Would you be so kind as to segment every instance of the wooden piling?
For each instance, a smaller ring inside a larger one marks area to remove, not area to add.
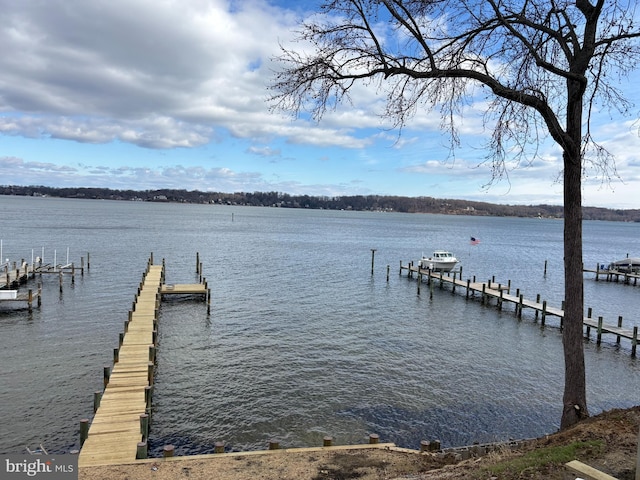
[[[371,273],[372,277],[374,273],[374,260],[376,249],[371,249]]]
[[[225,449],[225,445],[224,442],[219,441],[214,443],[214,453],[224,453]]]
[[[280,444],[278,440],[273,439],[269,441],[269,444],[268,449],[271,450],[277,450],[280,448]]]
[[[325,436],[323,439],[323,446],[326,447],[331,447],[333,443],[333,438],[330,436]]]
[[[173,457],[174,455],[175,447],[172,445],[165,445],[163,448],[163,457],[166,458]]]
[[[369,444],[378,444],[379,442],[379,435],[374,433],[373,433],[369,435]]]
[[[89,419],[85,418],[80,420],[80,445],[83,446],[85,442],[88,437],[89,425]]]
[[[146,459],[147,457],[147,443],[146,441],[142,441],[137,443],[136,459]]]

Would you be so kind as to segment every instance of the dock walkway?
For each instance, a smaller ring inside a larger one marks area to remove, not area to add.
[[[119,348],[114,351],[114,366],[110,372],[105,366],[105,390],[96,401],[97,410],[80,451],[79,466],[91,466],[127,463],[135,461],[139,443],[146,441],[148,424],[148,408],[150,404],[150,390],[153,384],[153,376],[157,314],[160,303],[160,293],[164,275],[164,266],[149,264],[145,274],[121,339]],[[88,424],[88,420],[82,420],[81,427]]]
[[[400,262],[400,275],[405,269],[408,276],[418,275],[419,284],[424,276],[430,282],[439,281],[441,286],[445,284],[450,284],[454,293],[457,287],[465,289],[467,298],[476,293],[482,294],[482,303],[488,303],[490,299],[495,299],[500,310],[505,302],[514,303],[517,316],[521,316],[524,308],[528,308],[534,310],[536,317],[541,316],[541,321],[544,326],[546,316],[554,316],[560,318],[560,327],[562,328],[564,317],[564,309],[548,306],[546,301],[540,301],[539,297],[535,300],[526,299],[518,291],[516,295],[510,294],[511,286],[489,281],[485,282],[473,282],[469,280],[463,281],[457,277],[457,271],[451,275],[420,268],[412,263],[405,265]],[[590,310],[588,316],[583,318],[583,324],[586,328],[586,336],[589,337],[591,328],[595,328],[597,333],[597,343],[600,345],[603,333],[616,335],[616,340],[618,344],[621,338],[625,338],[631,341],[631,356],[636,356],[638,337],[638,327],[634,325],[633,329],[622,328],[622,318],[618,319],[618,325],[605,324],[602,317],[593,320]]]
[[[133,463],[137,459],[147,457],[147,447],[155,366],[159,307],[163,297],[170,294],[202,296],[207,303],[207,315],[210,311],[211,292],[206,281],[201,275],[199,284],[165,284],[165,264],[155,265],[151,255],[124,327],[124,332],[120,334],[118,348],[114,349],[114,367],[104,367],[104,391],[94,393],[94,417],[89,427],[89,419],[82,419],[80,423],[80,436],[81,448],[79,458],[79,467]],[[197,271],[201,273],[201,265]]]

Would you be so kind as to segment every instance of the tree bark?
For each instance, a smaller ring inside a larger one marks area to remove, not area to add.
[[[586,397],[586,376],[584,360],[583,335],[584,302],[583,283],[582,220],[582,194],[581,190],[582,168],[582,154],[581,150],[582,138],[582,99],[580,82],[568,81],[567,136],[569,140],[563,145],[564,175],[564,234],[565,302],[563,338],[565,369],[565,384],[563,400],[563,411],[561,421],[561,429],[567,428],[588,416]]]

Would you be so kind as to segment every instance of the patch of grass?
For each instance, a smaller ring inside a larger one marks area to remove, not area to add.
[[[579,453],[583,453],[597,451],[601,451],[604,446],[603,440],[595,440],[593,441],[582,441],[560,446],[538,448],[521,456],[516,457],[504,460],[483,468],[483,472],[496,476],[508,474],[513,474],[528,471],[543,471],[551,466],[558,466],[575,459]]]

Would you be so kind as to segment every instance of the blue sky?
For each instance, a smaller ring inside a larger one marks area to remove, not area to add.
[[[295,28],[316,2],[191,0],[49,0],[45,2],[0,0],[3,19],[0,28],[0,184],[99,187],[142,190],[160,188],[231,192],[278,191],[293,194],[326,195],[398,195],[464,199],[513,204],[562,204],[561,153],[552,143],[541,147],[542,159],[510,171],[509,179],[485,188],[491,177],[489,167],[480,165],[485,153],[481,148],[487,137],[479,116],[481,105],[471,108],[465,120],[461,146],[452,160],[447,136],[439,130],[438,114],[418,111],[401,135],[380,117],[385,100],[374,87],[356,89],[352,104],[345,104],[318,123],[270,112],[266,87],[272,80],[272,58],[279,53],[279,43],[291,46]],[[595,121],[595,137],[615,154],[618,178],[607,184],[590,176],[584,183],[584,205],[614,208],[640,208],[640,142],[637,123],[640,99],[637,74],[619,85],[635,105],[632,118],[610,118],[606,111]]]

